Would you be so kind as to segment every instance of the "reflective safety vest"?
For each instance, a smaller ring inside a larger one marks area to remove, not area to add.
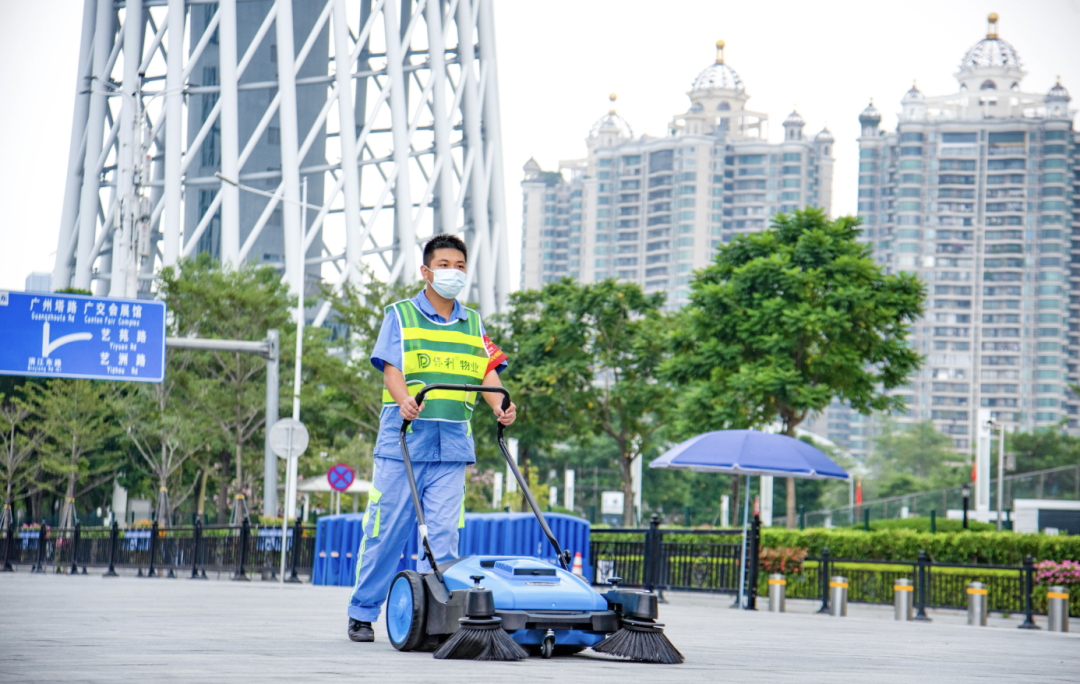
[[[405,300],[388,307],[386,313],[398,316],[402,339],[403,371],[410,395],[415,396],[425,385],[437,383],[464,384],[482,384],[488,366],[489,354],[484,343],[479,313],[467,308],[467,320],[456,319],[445,324],[432,321],[423,314],[412,301]],[[425,407],[419,419],[455,422],[469,422],[476,400],[476,393],[437,390],[425,394]],[[385,387],[383,393],[383,406],[397,405]]]

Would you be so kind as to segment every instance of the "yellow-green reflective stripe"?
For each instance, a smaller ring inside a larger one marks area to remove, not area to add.
[[[381,498],[381,492],[372,486],[369,493],[368,506],[362,521],[362,527],[366,530],[370,517],[373,506],[375,509],[375,520],[371,535],[373,538],[378,537],[381,514],[381,507],[378,505]]]
[[[415,397],[425,385],[424,381],[416,380],[406,382],[409,395]],[[396,405],[395,401],[387,389],[384,388],[383,393],[383,403],[387,405]]]
[[[354,583],[354,587],[358,585],[361,566],[366,545],[367,536],[365,534],[362,539],[357,559]]]
[[[465,528],[465,509],[464,486],[463,488],[463,495],[460,510],[460,515],[458,525],[459,530]]]
[[[471,333],[448,329],[435,330],[417,327],[407,327],[402,331],[403,339],[408,340],[427,340],[468,345],[482,349],[484,345],[482,337]]]

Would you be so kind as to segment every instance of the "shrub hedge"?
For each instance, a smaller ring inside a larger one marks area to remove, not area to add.
[[[1009,532],[940,532],[933,534],[907,529],[893,529],[865,531],[816,528],[797,530],[770,527],[762,529],[762,547],[800,547],[808,549],[808,556],[817,557],[828,546],[831,558],[839,558],[912,561],[917,558],[919,550],[925,549],[933,561],[952,563],[978,563],[1004,565],[1021,565],[1025,556],[1031,554],[1036,560],[1080,560],[1080,536],[1050,536],[1039,534],[1020,534]]]

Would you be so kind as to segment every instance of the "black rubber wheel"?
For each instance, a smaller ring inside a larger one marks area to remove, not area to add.
[[[419,573],[411,570],[404,570],[397,574],[391,584],[387,600],[387,631],[390,642],[398,651],[411,651],[420,647],[426,641],[426,597],[423,579]]]
[[[555,649],[555,641],[554,637],[549,636],[544,638],[541,647],[541,654],[542,658],[547,659],[551,658]]]

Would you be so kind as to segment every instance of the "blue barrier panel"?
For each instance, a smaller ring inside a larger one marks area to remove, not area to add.
[[[525,513],[499,513],[477,514],[468,513],[465,517],[465,528],[460,531],[458,550],[460,556],[480,555],[534,556],[556,564],[554,551],[533,515]],[[313,572],[313,583],[317,585],[351,586],[355,583],[357,555],[363,536],[362,523],[363,513],[322,516],[317,523],[315,560]],[[582,555],[582,570],[586,579],[592,582],[592,570],[589,553],[590,526],[587,520],[565,514],[547,513],[544,518],[560,543],[573,554],[579,551]],[[416,569],[418,554],[418,534],[410,537],[398,569]]]

